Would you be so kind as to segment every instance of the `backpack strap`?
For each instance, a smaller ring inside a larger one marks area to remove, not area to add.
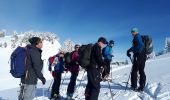
[[[28,77],[28,66],[27,62],[28,52],[28,48],[27,47],[23,48],[26,50],[26,56],[25,60],[26,70],[25,79],[25,83],[26,85],[26,80]]]

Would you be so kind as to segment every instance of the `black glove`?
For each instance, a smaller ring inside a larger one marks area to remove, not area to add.
[[[40,79],[42,81],[43,85],[46,83],[46,79],[43,77],[44,78]]]
[[[127,50],[127,56],[130,57],[131,57],[130,50]]]

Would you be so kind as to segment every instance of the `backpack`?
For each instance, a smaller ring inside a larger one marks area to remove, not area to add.
[[[79,58],[78,62],[81,67],[85,69],[87,69],[87,68],[90,64],[91,51],[93,46],[93,44],[88,44],[86,45],[82,45],[79,49],[78,54],[79,52]]]
[[[152,39],[150,36],[146,35],[142,35],[141,38],[142,36],[142,42],[143,40],[144,46],[145,54],[149,55],[150,54],[153,52],[153,48]]]
[[[65,68],[70,68],[70,66],[72,62],[72,55],[74,52],[75,51],[71,52],[72,53],[69,52],[65,53],[64,57],[65,61],[64,59]]]
[[[48,62],[48,66],[50,72],[52,70],[51,67],[55,59],[56,55],[55,55],[51,57],[49,57]]]
[[[16,48],[12,53],[10,57],[10,72],[12,76],[16,78],[20,78],[25,75],[26,71],[26,67],[27,67],[26,63],[27,57],[27,49],[23,47],[20,47],[20,46]]]

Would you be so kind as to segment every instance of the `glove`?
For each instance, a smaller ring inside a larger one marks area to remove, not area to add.
[[[43,86],[46,82],[46,79],[44,77],[41,79]]]
[[[130,50],[127,51],[127,56],[130,57],[131,57]]]

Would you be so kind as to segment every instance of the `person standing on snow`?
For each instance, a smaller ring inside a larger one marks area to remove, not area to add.
[[[68,69],[71,73],[70,83],[69,84],[67,90],[67,99],[70,99],[68,100],[72,99],[75,88],[76,82],[77,77],[80,69],[79,66],[78,62],[79,56],[78,51],[80,47],[80,45],[76,44],[75,47],[75,52],[74,50],[71,54],[71,64],[69,66],[71,67],[68,67]]]
[[[38,37],[33,37],[29,39],[29,41],[31,44],[29,47],[28,54],[26,62],[27,66],[26,76],[21,78],[21,83],[24,84],[24,91],[23,96],[24,100],[33,100],[35,96],[36,89],[36,85],[39,78],[42,81],[43,85],[46,83],[46,79],[44,77],[42,73],[43,66],[43,62],[41,58],[42,49],[41,51],[41,49],[43,45],[42,40]]]
[[[138,33],[138,29],[136,28],[132,28],[131,31],[131,33],[133,36],[134,37],[132,43],[133,41],[133,46],[128,50],[127,51],[127,56],[130,57],[131,57],[130,51],[131,52],[133,52],[134,56],[133,54],[133,59],[134,59],[132,68],[131,77],[131,88],[135,91],[143,91],[143,90],[145,86],[146,80],[146,76],[144,71],[146,59],[146,56],[144,48],[144,43],[143,43],[141,35]],[[140,79],[139,83],[140,85],[137,89],[137,74],[138,70],[140,75]]]
[[[52,86],[51,97],[50,99],[54,99],[52,98],[56,99],[60,99],[61,96],[60,95],[59,88],[60,90],[61,78],[62,74],[64,70],[63,64],[63,60],[64,54],[63,52],[59,52],[55,57],[53,62],[54,68],[54,72],[53,70],[52,74],[54,78],[54,81]],[[49,67],[49,71],[52,71],[52,69],[50,65]]]
[[[102,50],[103,58],[104,56],[104,61],[106,65],[106,68],[108,68],[104,71],[102,77],[103,75],[103,78],[107,77],[106,78],[109,76],[110,72],[110,64],[112,60],[112,57],[114,57],[113,54],[113,50],[112,49],[114,45],[114,41],[112,40],[110,40],[108,45]]]
[[[87,74],[88,82],[86,86],[85,93],[85,100],[98,100],[98,98],[100,90],[101,74],[102,67],[106,66],[105,65],[104,60],[102,58],[102,49],[107,42],[105,38],[104,37],[100,37],[98,40],[98,41],[92,48],[90,60],[90,64],[88,68],[87,69]]]

